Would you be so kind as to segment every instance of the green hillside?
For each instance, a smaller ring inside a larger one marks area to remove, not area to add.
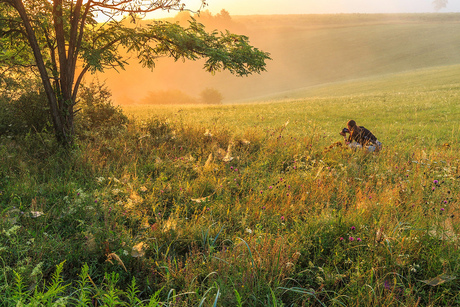
[[[252,44],[261,49],[270,52],[273,60],[268,63],[267,72],[246,78],[237,78],[225,72],[212,75],[202,70],[203,63],[197,62],[176,63],[162,58],[153,72],[146,70],[135,64],[128,66],[126,71],[121,73],[111,72],[103,76],[113,91],[117,103],[134,102],[145,97],[148,91],[158,91],[168,89],[179,89],[191,95],[196,95],[205,88],[215,88],[223,94],[225,102],[231,102],[328,83],[383,75],[433,67],[460,64],[460,14],[407,14],[401,15],[367,14],[347,15],[252,16],[239,16],[223,20],[207,15],[198,20],[206,24],[209,30],[216,28],[220,30],[227,29],[234,32],[249,35]]]
[[[392,74],[315,86],[294,91],[288,91],[275,95],[256,98],[237,105],[209,107],[203,106],[125,106],[124,110],[130,115],[143,120],[159,116],[197,124],[212,130],[230,129],[233,134],[242,134],[251,129],[271,129],[289,123],[285,132],[294,135],[308,135],[314,130],[322,131],[324,137],[320,141],[324,146],[341,139],[337,132],[349,119],[354,118],[361,124],[372,127],[377,136],[387,144],[398,146],[403,142],[417,142],[418,146],[436,147],[448,143],[457,144],[457,136],[460,131],[460,81],[458,77],[460,70],[460,65],[449,66],[416,70],[405,73]]]
[[[297,99],[310,97],[328,97],[347,96],[368,95],[372,94],[407,93],[432,91],[443,90],[455,90],[459,88],[460,84],[460,65],[452,65],[450,66],[433,67],[422,69],[418,69],[405,72],[384,74],[371,77],[334,82],[311,86],[264,96],[249,99],[245,102],[277,101],[289,99]]]

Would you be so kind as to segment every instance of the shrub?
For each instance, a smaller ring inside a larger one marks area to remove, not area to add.
[[[122,110],[118,106],[114,106],[111,99],[111,93],[105,84],[97,81],[91,83],[88,85],[82,85],[79,97],[80,99],[79,104],[80,108],[77,112],[76,124],[77,130],[87,131],[104,130],[107,132],[113,128],[118,128],[127,124],[128,120],[127,116],[123,114]]]
[[[46,94],[36,82],[28,86],[25,84],[10,91],[1,93],[0,98],[0,134],[11,136],[24,134],[30,132],[42,132],[48,129],[51,125],[51,120],[48,107]]]
[[[204,104],[222,104],[223,97],[221,93],[217,90],[212,88],[205,88],[200,94],[201,102]]]

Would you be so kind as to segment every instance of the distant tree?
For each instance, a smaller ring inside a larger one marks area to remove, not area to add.
[[[206,32],[203,25],[192,19],[187,27],[167,22],[155,21],[146,26],[140,26],[139,20],[145,17],[146,13],[158,10],[185,10],[185,5],[180,0],[0,0],[0,78],[13,70],[29,69],[39,74],[46,94],[56,136],[59,143],[65,146],[72,143],[74,134],[74,108],[77,102],[77,95],[83,76],[88,72],[102,71],[111,68],[122,68],[127,64],[125,54],[120,52],[123,48],[137,56],[142,65],[152,69],[158,57],[165,56],[185,60],[205,59],[204,69],[212,73],[222,70],[227,70],[236,75],[243,76],[264,71],[269,54],[251,46],[247,37],[230,33]],[[104,18],[104,22],[98,23],[95,17]],[[206,4],[206,0],[202,0],[201,8]],[[118,20],[121,15],[129,17]]]
[[[217,90],[212,88],[207,88],[200,93],[201,102],[205,104],[222,104],[223,97],[221,93]]]
[[[231,16],[230,16],[229,12],[224,9],[222,9],[219,14],[216,15],[216,17],[217,17],[224,20],[231,20]]]
[[[448,0],[434,0],[433,3],[433,4],[435,8],[435,10],[439,11],[441,9],[447,6],[448,2]]]

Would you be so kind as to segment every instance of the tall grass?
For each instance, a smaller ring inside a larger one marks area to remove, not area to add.
[[[1,230],[0,237],[0,297],[4,305],[31,304],[55,304],[155,306],[365,306],[373,305],[450,306],[459,304],[458,224],[459,195],[457,93],[447,87],[436,91],[376,94],[305,99],[280,103],[202,108],[156,109],[152,114],[106,134],[94,130],[86,135],[71,152],[63,152],[46,141],[47,135],[10,138],[2,137],[0,149]],[[384,149],[376,155],[329,144],[341,141],[338,132],[351,117],[372,130],[384,144]]]

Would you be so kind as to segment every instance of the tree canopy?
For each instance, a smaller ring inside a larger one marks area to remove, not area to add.
[[[63,145],[71,143],[74,131],[73,121],[78,90],[85,74],[91,72],[122,68],[126,65],[126,54],[134,54],[145,67],[152,69],[159,57],[171,57],[177,60],[190,60],[205,59],[204,69],[212,73],[225,69],[238,76],[243,76],[264,71],[269,54],[250,45],[248,37],[227,32],[206,31],[203,25],[191,18],[188,27],[164,21],[153,21],[147,25],[140,25],[139,20],[145,18],[145,14],[157,10],[182,10],[187,9],[181,0],[22,0],[0,0],[0,77],[4,79],[8,77],[17,77],[21,72],[30,71],[39,74],[47,97],[57,139]],[[202,7],[207,3],[203,0]]]
[[[433,0],[433,4],[435,8],[437,11],[447,6],[448,2],[448,0]]]

